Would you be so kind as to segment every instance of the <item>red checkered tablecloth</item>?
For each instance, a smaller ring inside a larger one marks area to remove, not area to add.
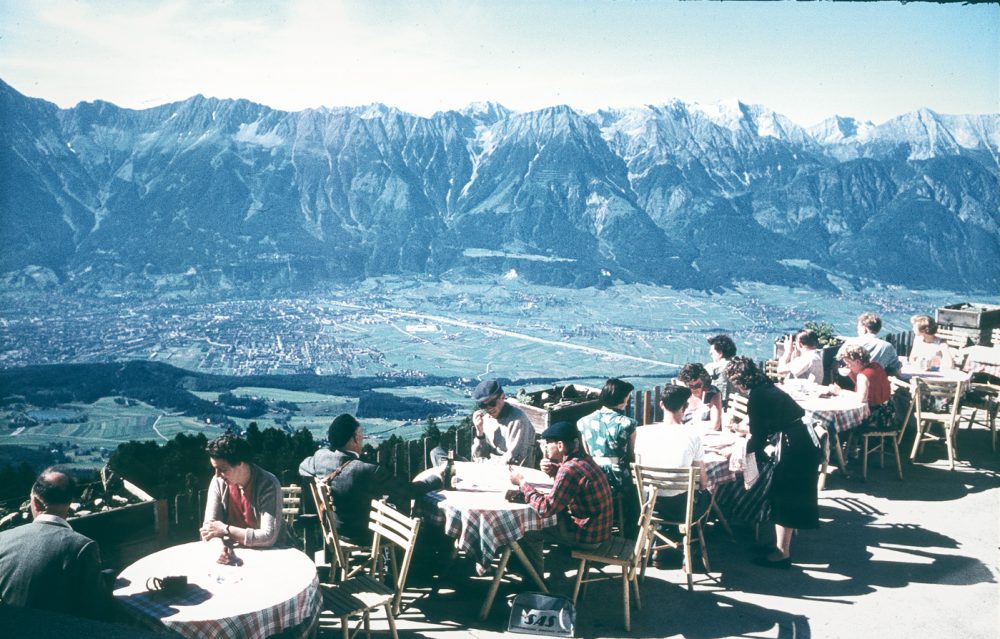
[[[431,492],[425,496],[425,515],[443,527],[446,534],[456,539],[458,548],[473,558],[483,571],[503,552],[503,547],[522,538],[526,532],[557,525],[557,516],[542,518],[530,505],[507,502],[505,498],[506,489],[514,489],[506,480],[510,473],[506,466],[493,464],[457,463],[459,475],[455,490]],[[530,482],[551,485],[551,480],[539,471],[531,469],[522,469]]]
[[[321,598],[315,566],[306,555],[295,549],[236,549],[236,554],[244,563],[240,566],[224,566],[214,562],[221,552],[221,543],[194,542],[165,549],[141,559],[124,570],[118,578],[115,591],[115,599],[140,619],[159,624],[180,635],[192,639],[261,639],[294,628],[300,628],[302,637],[310,632],[321,607]],[[150,578],[185,574],[189,585],[179,596],[147,591],[146,584]]]

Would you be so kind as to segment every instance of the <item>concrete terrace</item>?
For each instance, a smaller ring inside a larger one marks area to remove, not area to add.
[[[577,610],[577,637],[611,637],[712,639],[727,637],[805,638],[878,637],[882,639],[929,637],[996,638],[1000,627],[1000,589],[997,582],[1000,533],[1000,452],[991,453],[988,431],[962,429],[958,436],[958,462],[955,471],[949,471],[943,447],[929,446],[916,464],[904,462],[904,482],[897,480],[890,458],[885,469],[870,466],[868,482],[832,475],[820,497],[821,528],[799,534],[793,544],[794,567],[787,571],[757,567],[751,563],[753,539],[750,530],[737,528],[732,539],[718,525],[707,530],[713,578],[697,573],[694,592],[688,592],[682,570],[649,568],[641,589],[643,608],[633,611],[631,633],[623,630],[620,582],[593,584]],[[486,578],[474,579],[471,564],[459,563],[435,597],[420,596],[428,582],[416,574],[407,598],[413,603],[397,620],[401,638],[498,637],[505,634],[508,613],[507,598],[523,588],[514,583],[503,585],[489,618],[481,623],[476,616],[489,584]],[[341,637],[338,623],[322,617],[320,637]],[[571,594],[573,570],[568,570],[565,580],[555,579],[554,591]],[[372,629],[380,636],[389,636],[384,617],[375,616]],[[546,568],[571,567],[550,557]]]

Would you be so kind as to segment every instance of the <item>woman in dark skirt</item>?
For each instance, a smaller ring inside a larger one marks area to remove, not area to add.
[[[757,564],[787,569],[791,565],[790,546],[795,529],[814,528],[818,526],[817,482],[820,453],[803,420],[804,410],[788,395],[772,383],[753,361],[745,357],[734,357],[727,368],[727,375],[738,391],[748,394],[748,411],[750,438],[747,447],[747,454],[755,453],[760,468],[769,463],[772,456],[776,458],[769,495],[775,527],[776,547]]]

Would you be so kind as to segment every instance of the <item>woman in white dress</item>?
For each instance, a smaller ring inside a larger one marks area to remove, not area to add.
[[[936,336],[938,325],[934,319],[926,315],[916,315],[911,318],[911,325],[914,336],[913,344],[910,352],[909,361],[918,365],[925,370],[942,369],[951,369],[955,367],[951,350],[948,344]]]

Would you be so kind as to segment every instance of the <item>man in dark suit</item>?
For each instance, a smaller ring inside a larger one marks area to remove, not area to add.
[[[76,497],[76,484],[70,476],[51,467],[41,473],[31,489],[30,506],[33,517],[32,523],[0,533],[0,600],[6,605],[36,608],[95,618],[106,618],[110,610],[110,592],[101,576],[101,562],[97,543],[72,529],[66,520],[71,502]]]
[[[364,438],[362,425],[351,415],[343,413],[333,421],[328,430],[329,449],[321,449],[300,463],[299,472],[308,482],[315,478],[329,482],[335,508],[334,518],[338,534],[355,543],[365,543],[371,539],[368,522],[372,499],[377,499],[389,494],[389,501],[408,509],[408,500],[403,497],[387,471],[380,466],[360,460]]]

